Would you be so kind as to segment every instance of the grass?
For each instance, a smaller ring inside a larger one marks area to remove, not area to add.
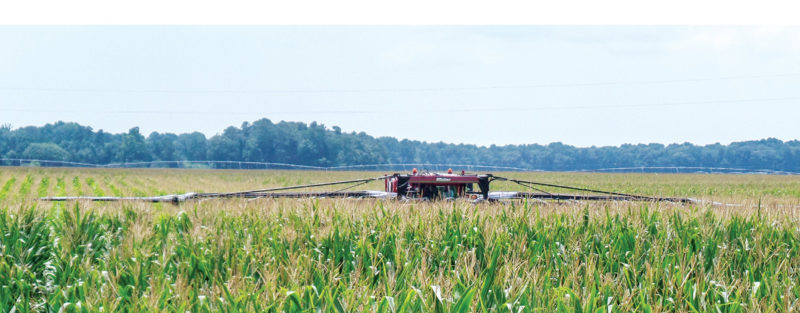
[[[5,168],[0,212],[0,312],[189,312],[700,312],[796,312],[800,307],[800,242],[798,178],[793,176],[528,173],[507,174],[525,179],[655,195],[686,196],[738,204],[742,206],[682,205],[653,203],[602,202],[471,204],[460,202],[423,203],[349,199],[212,200],[174,205],[72,202],[57,206],[33,200],[42,193],[55,194],[66,192],[65,176],[72,178],[74,193],[86,184],[94,195],[108,189],[115,195],[134,195],[144,190],[167,192],[200,190],[226,191],[375,176],[371,173],[345,172],[337,173],[266,171],[144,170],[29,169]],[[40,185],[14,189],[16,180]],[[366,189],[380,189],[383,184],[370,184]],[[498,184],[495,189],[512,189]]]

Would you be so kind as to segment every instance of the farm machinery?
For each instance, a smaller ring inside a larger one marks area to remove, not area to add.
[[[537,199],[541,201],[553,200],[562,201],[661,201],[681,203],[692,203],[695,199],[671,197],[655,197],[622,193],[515,179],[487,174],[478,174],[461,172],[456,174],[450,168],[446,173],[428,172],[419,172],[414,168],[411,173],[403,174],[398,173],[368,178],[263,189],[216,193],[191,193],[145,197],[87,197],[83,196],[63,197],[46,197],[39,200],[51,201],[89,200],[94,201],[134,201],[180,203],[186,201],[208,199],[245,198],[364,198],[395,199],[403,201],[429,201],[464,200],[476,202],[521,199]],[[505,181],[525,187],[531,191],[490,191],[490,184],[496,181]],[[384,190],[370,190],[352,191],[355,187],[379,180],[384,181]],[[334,186],[345,186],[336,190],[308,192],[297,190],[318,187],[331,187]],[[581,194],[551,192],[544,189],[555,190],[569,190]]]

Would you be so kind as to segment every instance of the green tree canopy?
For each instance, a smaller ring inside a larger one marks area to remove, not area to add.
[[[123,136],[117,159],[124,162],[150,161],[152,158],[152,154],[148,151],[144,136],[140,135],[138,127],[132,127],[126,135]]]
[[[627,144],[617,147],[594,147],[579,148],[561,143],[491,146],[487,147],[465,144],[432,143],[387,137],[375,138],[364,133],[344,132],[337,126],[328,127],[317,123],[280,122],[274,123],[268,119],[262,119],[249,123],[243,123],[240,127],[230,126],[220,133],[209,138],[198,132],[179,134],[153,132],[146,139],[135,126],[126,133],[112,134],[75,123],[56,122],[39,127],[31,126],[14,129],[6,125],[0,127],[0,157],[57,160],[99,164],[119,162],[205,160],[286,163],[315,166],[334,166],[395,163],[421,163],[491,165],[533,169],[563,171],[628,167],[717,167],[800,172],[800,140],[785,141],[772,138],[759,140],[700,146],[689,143],[675,144]]]
[[[69,159],[70,153],[57,145],[53,143],[32,143],[27,146],[24,151],[22,155],[23,158],[40,160],[44,160],[65,161]]]

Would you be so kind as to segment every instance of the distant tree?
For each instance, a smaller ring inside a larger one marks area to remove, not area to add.
[[[57,145],[53,143],[33,143],[29,144],[22,154],[23,158],[30,159],[45,160],[64,161],[69,159],[70,155],[67,151]]]
[[[241,152],[240,144],[226,136],[216,135],[209,140],[207,154],[207,159],[217,161],[238,161],[240,157],[240,150]]]
[[[187,160],[206,160],[208,142],[205,136],[201,133],[197,132],[185,134],[180,134],[177,139],[176,143],[180,159]]]
[[[3,156],[3,158],[12,159],[18,158],[19,157],[18,153],[14,150],[8,150]]]
[[[70,161],[99,164],[156,160],[209,160],[274,162],[321,166],[329,166],[386,163],[436,163],[496,165],[548,170],[573,170],[623,167],[680,166],[726,167],[750,169],[767,169],[800,172],[800,141],[796,140],[786,142],[773,138],[754,141],[736,142],[726,145],[716,144],[701,146],[690,144],[624,144],[618,147],[595,147],[579,148],[561,143],[495,146],[480,146],[465,144],[432,143],[387,137],[375,138],[364,133],[344,132],[336,125],[328,129],[323,124],[290,122],[272,123],[268,118],[226,128],[222,133],[208,139],[199,132],[186,134],[152,133],[145,139],[136,127],[123,134],[112,134],[75,123],[61,121],[39,127],[31,126],[14,129],[7,125],[0,126],[0,157],[7,158],[31,157],[51,159],[55,157]]]
[[[169,133],[161,134],[157,132],[153,132],[148,137],[146,141],[149,151],[155,160],[166,161],[173,161],[177,160],[177,155],[176,142],[179,136]]]
[[[10,148],[9,145],[9,139],[11,132],[11,126],[7,124],[3,124],[5,125],[0,125],[0,157],[1,157],[6,153],[7,153]]]
[[[122,143],[117,158],[120,162],[129,162],[148,161],[152,160],[151,154],[149,153],[145,139],[139,132],[139,127],[134,127],[129,130],[127,134],[123,136]]]
[[[282,139],[277,127],[268,119],[261,119],[254,122],[250,125],[243,125],[243,130],[240,132],[231,128],[227,129],[223,135],[232,141],[240,143],[242,147],[241,157],[246,161],[263,162],[280,162],[279,158],[275,154],[276,149]]]

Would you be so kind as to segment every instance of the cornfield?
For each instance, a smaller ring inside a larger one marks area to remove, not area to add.
[[[408,202],[344,199],[303,199],[209,200],[178,205],[137,203],[39,202],[35,198],[48,195],[142,196],[197,191],[229,191],[370,176],[359,172],[210,171],[200,170],[114,170],[1,168],[0,181],[0,312],[543,312],[800,312],[800,178],[792,176],[523,173],[508,174],[529,179],[651,195],[695,197],[709,201],[693,205],[623,202],[518,202],[472,204],[467,202]],[[377,182],[365,189],[381,189],[383,183]],[[510,186],[497,185],[493,188],[511,190]]]

